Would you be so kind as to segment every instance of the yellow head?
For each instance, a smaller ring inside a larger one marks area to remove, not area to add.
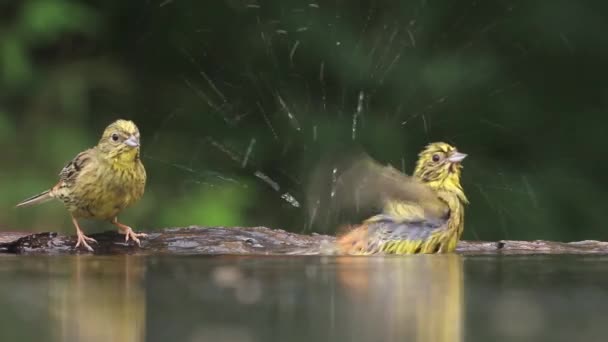
[[[429,144],[419,155],[419,158],[415,169],[414,176],[434,189],[455,192],[466,202],[466,198],[460,184],[460,178],[462,166],[461,161],[468,155],[458,152],[456,148],[446,143],[438,142]]]
[[[139,159],[140,141],[140,134],[136,125],[131,121],[119,119],[111,124],[105,129],[99,142],[97,148],[104,156],[116,162],[122,163],[131,162]]]

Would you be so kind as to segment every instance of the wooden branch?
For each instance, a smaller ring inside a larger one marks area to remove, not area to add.
[[[335,238],[331,236],[316,234],[304,235],[263,227],[211,227],[189,226],[191,227],[168,228],[151,233],[143,241],[140,248],[132,242],[125,243],[124,236],[112,231],[89,235],[99,242],[92,245],[96,254],[204,254],[208,255],[231,254],[264,255],[291,255],[330,254]],[[458,253],[470,255],[475,254],[608,254],[608,242],[592,241],[569,242],[500,240],[496,242],[470,241],[461,241],[456,249]],[[0,253],[25,254],[63,254],[90,253],[82,249],[77,250],[73,247],[76,241],[74,236],[61,235],[57,233],[0,232]]]
[[[608,242],[592,240],[579,241],[575,242],[560,242],[540,240],[528,241],[506,240],[502,240],[495,242],[471,241],[461,241],[458,245],[457,252],[465,254],[494,254],[498,253],[505,254],[608,254]]]
[[[227,254],[258,254],[262,255],[277,254],[291,254],[299,251],[303,253],[317,249],[324,244],[333,242],[334,238],[329,236],[315,234],[309,235],[303,235],[287,232],[283,230],[260,227],[209,227],[189,226],[191,227],[168,228],[150,233],[147,238],[141,239],[142,243],[140,248],[133,241],[125,242],[125,236],[112,231],[88,235],[96,240],[97,244],[91,244],[95,254],[204,254],[212,255]],[[90,253],[83,249],[75,249],[76,238],[52,232],[34,233],[12,232],[8,233],[0,232],[0,253],[29,254],[63,254]]]

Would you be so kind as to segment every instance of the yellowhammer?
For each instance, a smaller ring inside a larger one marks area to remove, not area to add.
[[[97,242],[84,234],[76,220],[80,218],[90,218],[102,220],[110,220],[112,224],[118,227],[120,233],[125,235],[125,241],[132,239],[140,246],[139,237],[146,237],[144,233],[135,233],[130,227],[118,222],[117,215],[125,208],[139,200],[143,196],[146,179],[145,169],[140,159],[140,134],[138,128],[132,121],[122,120],[117,120],[106,128],[97,146],[84,151],[79,154],[63,168],[59,175],[60,179],[58,183],[49,190],[27,199],[18,204],[17,207],[41,203],[54,198],[61,200],[71,214],[72,220],[77,232],[77,239],[76,248],[81,245],[90,251],[94,251],[87,242]]]
[[[370,197],[377,196],[382,204],[381,213],[368,219],[338,239],[338,248],[341,253],[350,254],[374,254],[378,253],[397,254],[437,253],[450,252],[454,250],[462,234],[464,226],[464,207],[468,202],[460,183],[461,169],[461,161],[467,156],[446,143],[438,142],[429,145],[420,153],[413,177],[407,176],[389,166],[383,166],[368,158],[361,159],[341,175],[337,182],[348,179],[356,184],[350,192],[355,201],[365,203]]]

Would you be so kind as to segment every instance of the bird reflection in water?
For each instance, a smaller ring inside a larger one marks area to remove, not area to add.
[[[374,336],[381,336],[388,341],[463,341],[463,314],[464,308],[462,259],[460,255],[447,254],[445,255],[419,255],[404,257],[347,257],[337,258],[338,283],[342,289],[347,290],[355,307],[360,307],[362,310],[351,310],[345,314],[350,316],[348,320],[352,329],[357,329],[353,334],[357,340],[374,340]]]
[[[51,273],[56,274],[51,277],[49,293],[51,298],[50,315],[55,321],[52,325],[55,331],[53,340],[68,341],[143,341],[145,337],[145,317],[146,309],[143,285],[145,270],[144,259],[135,256],[123,255],[122,256],[102,257],[78,256],[65,258],[58,258],[51,262]],[[57,273],[65,274],[65,277],[57,276]]]

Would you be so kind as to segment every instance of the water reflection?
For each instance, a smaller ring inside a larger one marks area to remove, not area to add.
[[[462,257],[457,255],[429,255],[394,257],[293,257],[117,256],[23,257],[0,255],[0,341],[313,341],[474,341],[524,340],[544,341],[605,341],[605,319],[608,315],[608,256],[533,256],[525,257],[493,256]]]
[[[348,292],[350,299],[356,306],[366,309],[352,312],[349,320],[353,327],[364,327],[361,332],[371,340],[383,335],[383,340],[394,341],[461,341],[463,336],[463,272],[461,255],[420,255],[419,256],[386,258],[371,258],[363,257],[338,259],[338,276],[341,284]]]
[[[359,341],[461,341],[463,334],[463,269],[461,255],[420,255],[403,257],[222,257],[203,259],[199,257],[169,258],[156,259],[150,266],[146,277],[148,286],[148,306],[156,308],[148,312],[148,323],[151,340],[160,341],[171,339],[187,341],[220,340],[245,341],[314,341],[318,340]],[[158,327],[165,325],[185,328],[167,330]],[[174,305],[177,303],[188,303],[187,307]]]
[[[50,258],[49,270],[52,275],[49,284],[50,300],[49,304],[51,333],[56,341],[144,341],[146,306],[143,284],[145,269],[144,258],[125,255],[127,256],[109,257],[76,256],[71,258]]]

